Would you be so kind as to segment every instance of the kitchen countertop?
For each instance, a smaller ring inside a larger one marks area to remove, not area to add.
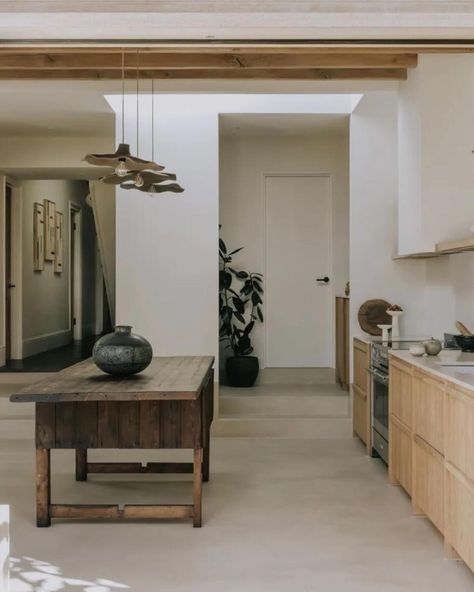
[[[383,343],[381,335],[377,336],[373,336],[367,334],[363,335],[354,335],[354,339],[357,339],[362,342],[366,343],[370,345],[374,343]],[[420,342],[426,341],[430,337],[410,336],[407,337],[404,336],[397,338],[396,337],[395,342]],[[388,341],[392,342],[392,338]]]
[[[464,353],[458,350],[442,350],[438,356],[429,356],[425,355],[420,357],[412,356],[407,350],[391,350],[390,355],[413,365],[423,370],[431,373],[442,379],[452,381],[460,386],[474,391],[474,353]],[[459,365],[444,366],[439,363],[457,364]]]

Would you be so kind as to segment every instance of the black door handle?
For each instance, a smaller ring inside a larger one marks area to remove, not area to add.
[[[10,288],[15,288],[16,286],[15,284],[9,283],[8,286]]]
[[[330,279],[328,276],[327,276],[320,278],[316,278],[316,281],[321,283],[325,283],[325,284],[329,283]]]

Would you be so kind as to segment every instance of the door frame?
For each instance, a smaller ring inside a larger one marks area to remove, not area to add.
[[[82,340],[83,333],[82,328],[82,208],[70,200],[69,205],[69,221],[68,219],[69,229],[69,328],[74,341],[78,341]],[[71,232],[73,221],[75,224],[74,236]],[[76,323],[73,323],[73,315]],[[74,272],[74,277],[71,276]]]
[[[334,239],[333,232],[333,182],[331,173],[277,171],[279,172],[262,172],[262,183],[263,237],[264,297],[264,315],[267,305],[267,288],[266,284],[267,272],[267,235],[266,230],[267,224],[267,207],[266,180],[270,177],[298,177],[327,178],[329,182],[329,266],[329,270],[331,281],[328,287],[330,291],[331,301],[331,308],[330,333],[328,343],[330,350],[330,360],[333,368],[335,363],[334,358],[334,352],[335,338],[334,334],[335,328],[334,299],[333,262],[333,243]],[[268,325],[265,323],[264,328],[265,334],[263,348],[263,352],[264,368],[268,367],[267,352]]]
[[[0,308],[3,321],[2,335],[0,335],[0,366],[6,365],[6,352],[7,348],[6,339],[6,292],[9,288],[5,285],[6,267],[5,255],[6,251],[6,224],[10,222],[11,228],[11,259],[10,264],[11,278],[15,285],[15,289],[10,293],[10,359],[22,359],[23,355],[22,322],[22,191],[21,182],[6,175],[0,173],[0,218],[2,222],[0,230],[0,244],[2,255],[1,267],[2,273],[0,295]],[[6,185],[10,186],[11,194],[11,216],[10,221],[6,221]]]

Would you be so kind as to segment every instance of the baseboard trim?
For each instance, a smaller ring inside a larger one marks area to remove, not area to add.
[[[53,349],[66,345],[72,341],[72,331],[68,329],[29,338],[23,340],[23,358],[25,358]]]

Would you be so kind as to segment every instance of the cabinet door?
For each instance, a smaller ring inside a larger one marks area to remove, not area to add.
[[[474,481],[474,395],[456,387],[449,387],[446,397],[446,405],[445,409],[446,421],[445,425],[446,433],[445,456],[447,461],[449,461],[469,478]]]
[[[415,435],[413,443],[413,488],[412,492],[413,506],[417,509],[421,510],[442,533],[444,529],[444,458],[438,451],[433,448],[417,435]]]
[[[369,435],[370,425],[368,419],[368,401],[367,394],[362,391],[354,384],[353,387],[353,430],[355,435],[357,435],[368,447],[370,440],[370,433]]]
[[[446,542],[454,548],[470,569],[474,571],[474,482],[469,480],[449,463],[447,463],[446,478],[445,482],[446,494],[445,533]]]
[[[401,422],[395,416],[390,416],[389,449],[389,469],[390,479],[392,483],[399,483],[410,495],[412,490],[412,438],[410,430]]]
[[[389,370],[390,374],[389,379],[389,400],[390,414],[395,416],[407,426],[412,428],[412,367],[402,363],[392,357],[390,360]]]
[[[446,383],[422,372],[416,371],[414,375],[413,388],[414,428],[414,432],[439,452],[444,455],[444,400],[446,389]]]
[[[353,382],[360,390],[366,394],[369,392],[369,376],[368,374],[370,351],[369,345],[362,342],[357,339],[354,339],[353,356],[353,371],[354,375]]]

